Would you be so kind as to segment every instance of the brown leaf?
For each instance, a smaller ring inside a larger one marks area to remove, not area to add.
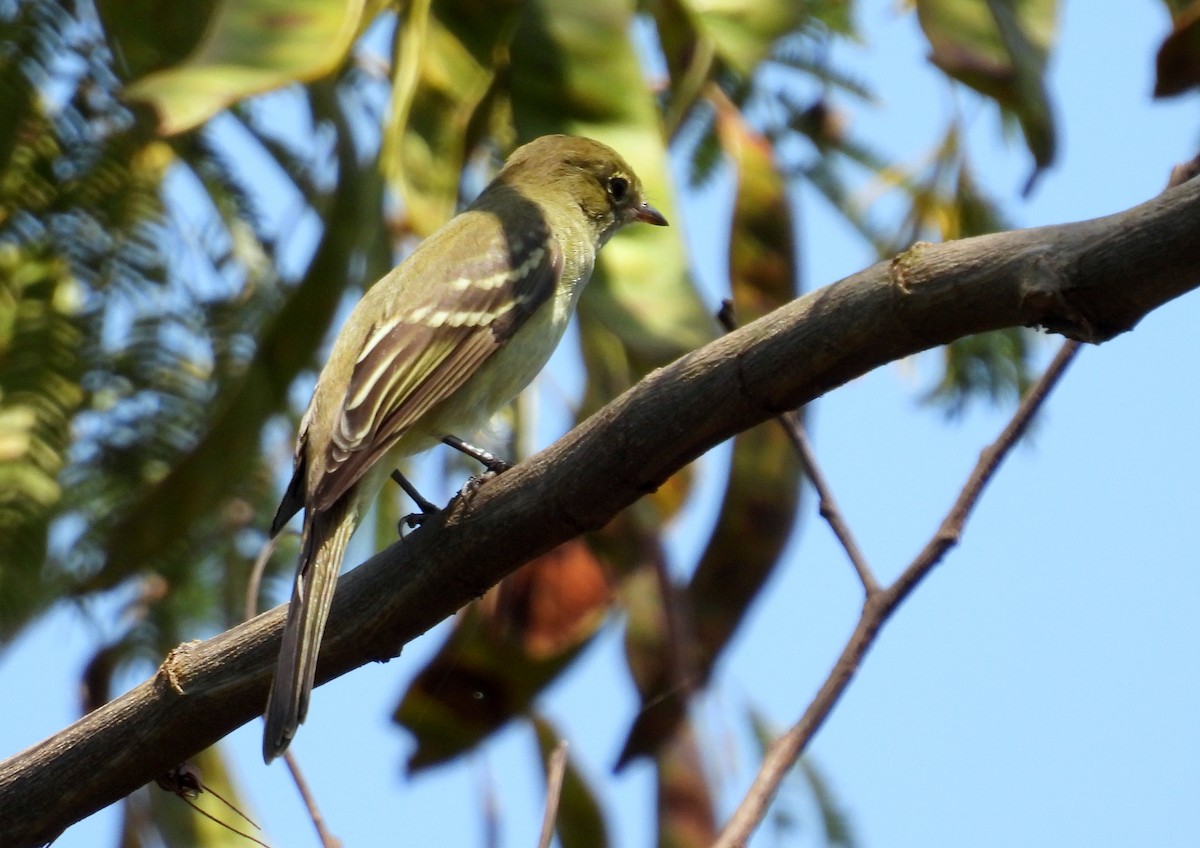
[[[519,641],[527,655],[536,659],[545,659],[577,646],[592,634],[606,613],[610,598],[608,580],[603,566],[582,540],[576,539],[554,549],[518,570],[482,599],[480,603],[487,625],[492,633],[505,639]]]
[[[1154,97],[1163,98],[1180,94],[1200,84],[1200,2],[1195,2],[1174,16],[1172,31],[1161,45],[1156,58],[1156,75]]]
[[[611,600],[605,568],[580,539],[569,541],[523,567],[461,613],[446,643],[413,681],[394,714],[394,720],[412,732],[419,745],[407,764],[412,771],[443,762],[470,750],[510,720],[525,713],[538,694],[565,668],[601,626]]]
[[[706,683],[716,661],[775,568],[792,529],[799,500],[800,462],[784,431],[773,421],[737,435],[723,501],[717,522],[682,600],[675,602],[678,634],[671,636],[652,570],[639,576],[637,586],[627,586],[622,594],[628,599],[627,656],[643,702],[616,764],[619,769],[636,757],[654,753],[684,717],[690,692]],[[718,104],[717,127],[721,145],[736,167],[739,180],[730,241],[730,277],[736,310],[741,321],[752,320],[796,296],[796,275],[790,211],[782,179],[775,169],[770,142],[748,126],[731,103]]]

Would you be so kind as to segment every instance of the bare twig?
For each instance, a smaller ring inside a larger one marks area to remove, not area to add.
[[[819,513],[827,522],[846,552],[868,596],[880,590],[880,586],[856,541],[833,495],[832,490],[818,464],[815,453],[803,427],[802,422],[797,412],[789,412],[775,416],[795,448],[804,470],[818,495],[819,503]],[[731,332],[738,328],[732,302],[726,299],[717,314],[718,320],[726,330]]]
[[[1024,433],[1035,414],[1080,349],[1079,341],[1067,340],[1060,347],[1047,369],[1025,395],[1007,426],[996,440],[982,451],[976,465],[954,504],[946,516],[935,535],[887,591],[898,595],[893,607],[901,601],[959,540],[966,521],[986,486],[1007,454]]]
[[[538,848],[549,848],[553,837],[567,761],[567,750],[568,746],[566,740],[561,740],[552,753],[547,764],[547,792],[545,810],[540,838],[538,844]]]
[[[312,792],[293,753],[289,750],[284,752],[284,760],[316,830],[319,839],[323,848],[341,848],[341,841],[328,830]],[[276,545],[277,536],[267,540],[256,559],[248,581],[245,605],[246,620],[253,618],[258,612],[258,599],[263,574]]]
[[[791,770],[850,682],[881,628],[907,596],[958,541],[967,518],[1001,463],[1019,439],[1080,348],[1078,342],[1066,341],[1045,372],[1023,398],[1009,423],[995,441],[983,451],[973,471],[932,539],[898,578],[888,588],[868,594],[855,629],[830,673],[798,722],[770,745],[750,789],[714,844],[714,848],[736,848],[744,845],[763,818],[782,781]]]
[[[880,590],[880,586],[856,541],[833,495],[832,490],[816,460],[816,456],[797,413],[791,412],[777,417],[795,447],[807,474],[819,497],[819,513],[827,522],[846,552],[868,596]]]
[[[292,751],[284,752],[284,759],[299,793],[312,821],[317,834],[323,848],[341,848],[342,842],[328,830],[314,796]]]
[[[245,602],[245,620],[249,620],[258,614],[258,601],[262,580],[265,570],[276,547],[278,536],[268,539],[263,545],[255,561],[248,579]]]

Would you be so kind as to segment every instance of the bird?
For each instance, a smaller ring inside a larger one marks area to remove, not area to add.
[[[635,221],[664,227],[668,220],[647,201],[640,180],[618,152],[598,141],[578,136],[545,135],[516,148],[477,199],[416,247],[413,253],[366,291],[336,336],[299,427],[292,475],[269,530],[274,539],[298,512],[304,511],[299,559],[275,672],[265,712],[263,755],[267,764],[286,750],[307,714],[319,648],[345,550],[353,531],[400,458],[426,450],[441,441],[463,447],[456,435],[473,433],[535,378],[561,339],[593,270],[597,253],[617,230]]]

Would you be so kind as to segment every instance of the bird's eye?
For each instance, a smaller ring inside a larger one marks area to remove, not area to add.
[[[613,199],[619,201],[623,199],[627,193],[629,184],[627,179],[621,176],[612,176],[608,182],[608,190]]]

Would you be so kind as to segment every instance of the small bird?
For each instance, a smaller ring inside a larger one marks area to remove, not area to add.
[[[601,247],[621,227],[636,220],[663,227],[668,221],[646,201],[638,176],[614,150],[592,139],[548,134],[518,148],[472,204],[419,245],[411,255],[366,292],[338,334],[301,423],[295,452],[294,472],[271,526],[272,537],[302,508],[304,515],[300,557],[276,671],[266,710],[263,753],[267,763],[285,751],[307,713],[318,651],[346,546],[359,521],[400,457],[420,452],[457,433],[470,434],[525,387],[543,367],[565,331]]]

